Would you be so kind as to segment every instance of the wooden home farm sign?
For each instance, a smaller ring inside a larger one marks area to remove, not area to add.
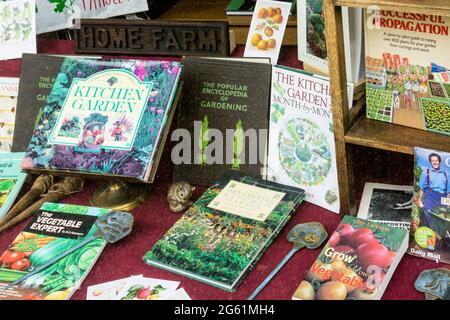
[[[228,22],[224,21],[199,22],[181,21],[142,20],[100,19],[82,19],[75,30],[76,48],[76,53],[103,54],[124,54],[147,55],[194,55],[229,56],[230,50]]]

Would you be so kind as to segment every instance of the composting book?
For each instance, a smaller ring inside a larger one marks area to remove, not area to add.
[[[27,174],[21,171],[20,165],[24,155],[24,153],[0,153],[0,221],[2,217],[3,218],[12,206],[22,187],[26,179]]]
[[[106,244],[106,240],[101,237],[96,238],[63,258],[57,261],[38,273],[7,289],[8,284],[18,279],[78,244],[83,240],[94,236],[97,230],[95,223],[98,218],[110,211],[106,209],[75,205],[51,203],[44,203],[25,228],[19,233],[0,258],[0,300],[68,300],[79,287],[99,257]]]
[[[279,66],[274,66],[272,72],[272,83],[270,112],[268,160],[268,180],[304,189],[306,193],[305,200],[337,213],[340,209],[335,146],[329,80],[300,70]],[[351,92],[352,86],[348,86]]]
[[[152,183],[175,108],[182,65],[178,62],[164,61],[117,60],[106,61],[65,58],[45,105],[39,116],[22,165],[22,169],[33,172],[73,172],[102,176],[113,176]]]
[[[227,170],[234,170],[244,174],[262,177],[265,173],[269,104],[271,68],[266,59],[255,59],[248,61],[237,59],[212,59],[197,57],[189,57],[184,60],[183,78],[185,83],[178,116],[178,127],[171,139],[177,143],[172,150],[172,159],[175,165],[174,170],[174,180],[178,181],[183,180],[193,184],[210,185]]]
[[[305,192],[301,189],[286,186],[233,172],[227,172],[214,183],[185,213],[152,248],[144,257],[145,263],[186,276],[229,291],[234,291],[282,229],[303,199]]]
[[[448,53],[450,49],[450,39],[449,35],[450,17],[403,12],[381,10],[379,14],[366,12],[366,18],[367,24],[365,28],[366,40],[366,93],[367,105],[366,112],[367,118],[412,127],[442,134],[450,135],[450,77]]]
[[[298,300],[380,300],[394,272],[408,247],[408,231],[378,223],[365,220],[346,215],[336,229],[307,273],[305,278],[299,285],[291,299]]]
[[[420,257],[443,263],[450,263],[450,153],[434,150],[414,147],[414,193],[412,203],[410,245],[407,253]]]

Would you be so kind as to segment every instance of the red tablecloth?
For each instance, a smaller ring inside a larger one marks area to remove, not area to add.
[[[245,299],[283,258],[292,247],[286,239],[287,232],[295,225],[302,222],[319,221],[325,226],[329,234],[334,231],[340,220],[340,216],[306,202],[301,205],[283,231],[266,252],[253,270],[246,278],[235,293],[230,293],[182,276],[147,265],[143,262],[142,257],[164,234],[179,218],[180,214],[171,213],[166,202],[166,190],[172,179],[172,165],[170,161],[170,142],[166,147],[152,191],[146,202],[132,212],[136,218],[133,233],[122,241],[113,245],[108,245],[82,285],[71,299],[85,299],[86,288],[91,285],[139,274],[150,277],[181,281],[181,285],[193,299],[211,299],[222,300]],[[378,182],[412,184],[412,157],[399,154],[382,152],[366,148],[356,148],[354,157],[358,198],[365,181]],[[295,255],[259,295],[257,299],[290,299],[296,288],[319,253],[321,249],[311,250],[304,249]],[[422,270],[444,266],[431,261],[405,255],[397,269],[382,299],[424,299],[423,295],[414,289],[414,281]],[[74,54],[74,43],[70,41],[61,41],[38,39],[38,52],[43,53]],[[26,221],[0,234],[0,252],[4,251],[18,233],[29,222]],[[301,66],[296,57],[296,47],[286,47],[281,50],[279,64],[295,67]],[[83,192],[67,199],[63,202],[84,205],[89,205],[89,198],[96,186],[94,182],[88,183]],[[20,76],[20,60],[0,61],[0,76]],[[242,56],[243,48],[238,46],[233,55]],[[194,195],[196,199],[205,189],[198,187]]]

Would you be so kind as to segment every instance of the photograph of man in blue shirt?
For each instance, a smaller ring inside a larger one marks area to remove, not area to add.
[[[431,153],[428,157],[429,163],[431,164],[431,168],[427,168],[423,170],[419,180],[419,189],[420,187],[418,205],[424,210],[425,224],[427,227],[431,228],[430,211],[434,208],[442,205],[441,200],[443,198],[450,197],[450,189],[449,178],[446,172],[441,169],[441,158],[439,154],[435,153]]]

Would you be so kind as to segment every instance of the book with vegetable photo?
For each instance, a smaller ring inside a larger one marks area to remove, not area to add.
[[[20,169],[20,165],[24,155],[24,153],[1,153],[0,156],[0,220],[4,217],[12,206],[18,195],[22,187],[25,182],[27,175]]]
[[[174,112],[179,91],[178,87],[181,70],[181,64],[177,62],[165,61],[120,60],[102,61],[98,60],[65,58],[42,112],[39,116],[27,149],[22,168],[27,171],[39,173],[52,171],[89,174],[99,176],[114,176],[136,181],[153,182],[160,156]]]
[[[8,284],[19,279],[36,268],[50,261],[57,256],[97,233],[97,227],[94,221],[110,211],[106,209],[75,205],[51,203],[45,203],[29,223],[17,236],[0,257],[0,300],[61,300],[70,299],[75,290],[77,290],[95,263],[106,244],[106,240],[102,238],[95,239],[34,275],[14,286],[7,288]]]
[[[280,232],[302,200],[304,196],[303,190],[232,172],[227,172],[210,187],[185,213],[152,248],[144,257],[145,263],[195,279],[228,291],[233,292],[256,263],[267,248]]]
[[[414,150],[414,192],[411,217],[412,223],[410,243],[408,253],[420,257],[444,263],[450,263],[450,153],[416,147]]]
[[[305,279],[300,283],[291,299],[297,300],[380,300],[394,272],[408,247],[408,231],[346,215],[336,229],[306,275]]]

